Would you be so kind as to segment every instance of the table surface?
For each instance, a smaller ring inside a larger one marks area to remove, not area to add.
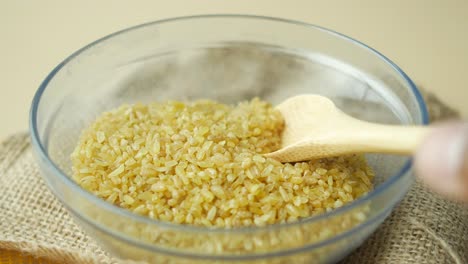
[[[118,30],[142,23],[171,17],[198,14],[231,13],[253,14],[279,17],[303,21],[323,26],[353,37],[377,49],[396,63],[414,80],[420,85],[434,92],[447,103],[459,109],[464,117],[468,117],[468,87],[465,82],[466,71],[468,67],[468,0],[432,0],[401,0],[385,1],[363,0],[348,1],[332,0],[327,1],[299,0],[284,1],[278,0],[241,0],[231,1],[197,0],[147,1],[95,0],[67,1],[54,0],[29,1],[1,0],[0,5],[0,33],[2,37],[0,44],[0,69],[3,84],[0,91],[0,139],[15,132],[26,130],[28,125],[28,112],[33,95],[42,80],[57,64],[74,51],[96,39]]]
[[[4,250],[0,250],[0,264],[54,264],[54,262],[47,260],[48,259],[37,258],[20,253],[22,252]]]

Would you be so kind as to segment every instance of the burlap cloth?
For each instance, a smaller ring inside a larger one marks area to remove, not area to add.
[[[0,248],[23,251],[32,255],[44,257],[64,263],[121,263],[104,251],[76,225],[66,210],[51,193],[44,184],[32,155],[29,137],[25,132],[11,137],[0,145]],[[416,183],[406,197],[379,229],[358,249],[344,260],[343,263],[468,263],[468,209],[462,205],[447,201],[428,191],[420,183]],[[444,105],[432,95],[425,95],[432,121],[457,117],[457,113]]]

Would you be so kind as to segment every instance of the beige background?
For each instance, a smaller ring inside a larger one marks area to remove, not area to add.
[[[382,52],[405,70],[411,78],[424,87],[435,92],[445,101],[461,110],[464,116],[468,118],[468,86],[465,81],[468,76],[468,0],[455,1],[405,0],[382,1],[376,0],[337,1],[287,0],[280,1],[268,0],[190,0],[144,1],[94,0],[69,1],[35,0],[0,0],[0,75],[1,79],[0,102],[0,140],[9,134],[27,129],[30,102],[35,91],[43,79],[58,63],[75,50],[98,38],[118,30],[137,24],[170,17],[194,14],[215,13],[241,13],[273,16],[299,20],[324,26],[356,38]]]

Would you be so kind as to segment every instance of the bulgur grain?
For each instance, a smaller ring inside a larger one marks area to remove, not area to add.
[[[114,204],[152,218],[184,224],[225,227],[233,227],[249,225],[261,225],[292,221],[340,207],[368,192],[372,187],[373,173],[362,155],[353,155],[289,164],[283,164],[261,155],[278,149],[283,126],[282,116],[271,105],[258,99],[240,103],[236,107],[205,100],[190,103],[174,102],[126,105],[102,114],[88,129],[84,130],[76,148],[71,157],[73,166],[73,179],[85,189]]]

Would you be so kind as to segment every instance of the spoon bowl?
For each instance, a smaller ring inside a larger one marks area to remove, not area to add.
[[[364,121],[351,117],[336,107],[331,100],[323,96],[309,94],[292,97],[275,107],[283,115],[285,126],[282,136],[282,145],[280,149],[274,152],[265,155],[281,162],[294,162],[336,156],[354,153],[371,153],[412,154],[417,148],[430,129],[422,126],[404,126],[377,124]]]

